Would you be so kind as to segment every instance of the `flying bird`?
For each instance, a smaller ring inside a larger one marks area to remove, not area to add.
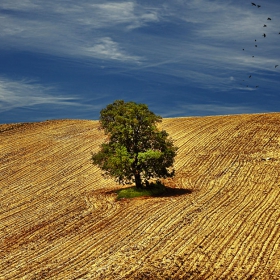
[[[259,8],[262,6],[258,5],[256,6]]]
[[[257,45],[254,46],[257,47]]]
[[[251,75],[248,77],[251,78]]]
[[[271,20],[271,18],[266,19],[269,20]]]
[[[256,4],[252,2],[251,4],[254,6],[256,6]]]
[[[266,34],[265,33],[261,36],[266,37]]]
[[[280,65],[275,65],[275,68],[279,66]]]
[[[266,27],[268,26],[264,24],[263,28],[264,27]]]

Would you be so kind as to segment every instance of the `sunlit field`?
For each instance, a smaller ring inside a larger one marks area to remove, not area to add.
[[[105,138],[96,121],[62,120],[0,126],[0,279],[146,279],[280,279],[280,113],[265,114],[163,119],[161,127],[166,130],[179,148],[175,163],[176,177],[163,182],[170,191],[165,195],[118,200],[116,191],[126,187],[116,184],[113,179],[103,178],[99,169],[91,163],[91,152],[96,152]]]

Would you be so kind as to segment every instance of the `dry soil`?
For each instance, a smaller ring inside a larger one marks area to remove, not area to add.
[[[118,185],[111,179],[102,178],[100,170],[91,164],[91,152],[96,152],[105,138],[96,121],[68,120],[56,120],[37,123],[27,123],[0,125],[0,279],[68,279],[267,279],[280,279],[280,113],[264,114],[164,119],[161,125],[170,135],[179,149],[175,164],[176,176],[171,180],[164,181],[166,185],[177,190],[167,196],[116,201],[116,195],[111,191],[124,187]]]

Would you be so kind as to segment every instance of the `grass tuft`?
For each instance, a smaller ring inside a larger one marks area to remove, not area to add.
[[[128,198],[140,197],[145,196],[151,196],[151,197],[155,196],[159,196],[165,193],[166,189],[166,188],[163,184],[159,183],[152,183],[148,186],[150,187],[145,187],[141,189],[135,187],[135,186],[118,190],[117,193],[117,199]]]

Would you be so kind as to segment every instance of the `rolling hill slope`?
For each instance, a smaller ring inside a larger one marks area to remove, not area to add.
[[[185,118],[164,119],[161,125],[170,134],[179,150],[175,163],[176,175],[174,179],[164,182],[170,187],[187,190],[184,194],[171,196],[116,201],[112,191],[124,187],[117,185],[113,180],[102,178],[100,170],[91,164],[91,152],[97,151],[104,138],[97,121],[62,120],[0,126],[0,279],[174,279],[280,279],[280,113],[264,114]]]

